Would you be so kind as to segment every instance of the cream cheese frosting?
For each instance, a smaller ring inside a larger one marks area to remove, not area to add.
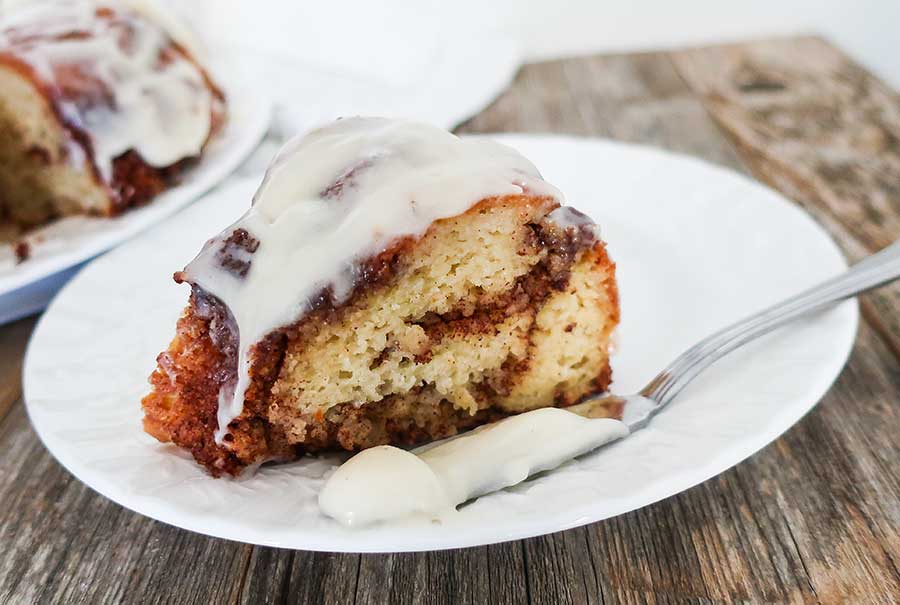
[[[231,312],[239,335],[237,381],[221,389],[216,440],[221,444],[230,421],[240,415],[249,378],[252,346],[273,330],[294,322],[317,304],[316,300],[324,291],[336,305],[344,301],[359,278],[360,262],[385,250],[399,238],[422,235],[435,220],[462,214],[483,198],[526,193],[562,201],[562,193],[544,181],[533,164],[511,148],[486,139],[458,137],[439,128],[415,122],[377,118],[347,118],[289,142],[275,158],[247,213],[206,245],[185,270],[182,278],[221,300]]]

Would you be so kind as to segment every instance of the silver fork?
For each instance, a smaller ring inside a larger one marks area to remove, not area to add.
[[[704,339],[683,353],[636,394],[623,396],[613,395],[600,395],[565,409],[586,417],[608,416],[611,407],[632,432],[644,428],[655,415],[676,397],[699,373],[724,356],[750,341],[807,314],[821,310],[866,291],[886,284],[900,278],[900,240],[862,260],[840,275],[733,324]]]

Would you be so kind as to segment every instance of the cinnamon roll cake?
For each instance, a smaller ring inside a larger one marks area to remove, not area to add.
[[[247,213],[208,243],[174,280],[191,286],[191,295],[168,349],[158,356],[149,394],[143,400],[145,430],[158,439],[186,448],[212,475],[237,474],[247,466],[328,449],[358,450],[382,444],[414,444],[440,438],[501,417],[545,406],[566,406],[607,387],[611,377],[609,362],[610,336],[619,318],[615,270],[594,222],[563,202],[563,197],[519,152],[489,140],[461,138],[424,124],[375,118],[343,119],[288,144],[274,160]]]
[[[24,229],[42,224],[54,218],[76,214],[112,216],[134,206],[145,203],[168,187],[192,160],[196,160],[223,123],[226,115],[224,96],[181,36],[178,40],[165,19],[140,3],[108,0],[35,0],[15,3],[0,15],[0,221]]]

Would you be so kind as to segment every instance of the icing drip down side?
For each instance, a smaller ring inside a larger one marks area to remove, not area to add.
[[[400,238],[421,236],[434,221],[462,214],[484,198],[525,193],[562,203],[562,193],[544,181],[534,166],[515,150],[485,139],[461,139],[441,129],[417,123],[376,118],[346,118],[288,143],[275,158],[247,213],[205,246],[198,256],[176,277],[219,299],[229,310],[239,339],[236,378],[220,390],[216,442],[222,443],[231,421],[241,414],[252,358],[252,348],[272,331],[291,324],[325,301],[338,305],[347,300],[356,285],[365,280],[366,262],[387,249]],[[565,215],[566,221],[578,222],[579,217]]]
[[[161,168],[200,154],[211,132],[214,105],[221,102],[212,91],[204,73],[161,25],[133,3],[84,0],[38,0],[30,3],[18,3],[0,19],[0,60],[25,66],[46,91],[48,98],[67,126],[87,135],[86,150],[71,144],[69,158],[77,164],[91,161],[100,178],[110,183],[114,160],[129,150],[135,150],[148,165]]]

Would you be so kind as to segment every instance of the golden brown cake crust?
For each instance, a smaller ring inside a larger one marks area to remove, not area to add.
[[[214,475],[239,473],[244,467],[264,460],[296,458],[305,452],[332,449],[356,450],[387,443],[410,445],[445,437],[516,411],[497,405],[518,387],[517,382],[535,362],[534,341],[540,328],[535,318],[546,303],[569,289],[572,269],[577,261],[586,276],[604,276],[596,286],[602,292],[610,331],[618,320],[618,297],[614,275],[615,267],[600,240],[544,223],[532,225],[531,246],[550,251],[537,265],[517,279],[513,287],[484,305],[426,316],[418,322],[427,344],[441,342],[449,336],[468,336],[495,332],[505,317],[521,317],[527,328],[525,354],[494,370],[470,390],[473,409],[461,409],[432,387],[424,386],[359,406],[349,402],[303,414],[292,408],[273,387],[279,378],[288,348],[302,350],[304,341],[321,326],[335,324],[358,297],[389,287],[406,254],[417,244],[414,238],[401,239],[390,249],[365,263],[364,277],[346,302],[335,306],[328,291],[321,293],[316,308],[295,324],[273,332],[253,349],[252,382],[245,396],[243,413],[229,425],[230,432],[223,447],[214,442],[220,385],[234,378],[237,345],[229,329],[230,319],[223,305],[196,286],[169,349],[158,356],[158,366],[150,378],[152,392],[143,399],[145,430],[161,441],[174,443],[186,449]],[[570,406],[587,394],[606,390],[612,376],[605,355],[606,342],[594,343],[604,351],[603,362],[583,384],[557,387],[540,405]],[[492,197],[469,210],[471,215],[501,203]],[[535,199],[524,196],[502,199],[504,203],[534,204]],[[417,350],[417,361],[426,360],[432,351],[426,345]],[[295,427],[303,427],[299,439]]]

